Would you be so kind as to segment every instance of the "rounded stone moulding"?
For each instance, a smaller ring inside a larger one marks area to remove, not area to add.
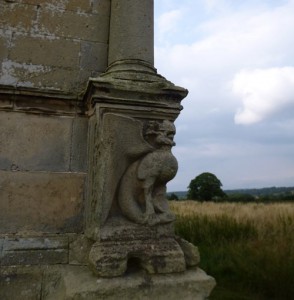
[[[112,63],[107,68],[105,73],[110,74],[108,73],[117,72],[128,72],[133,71],[142,73],[157,74],[157,69],[150,63],[146,61],[137,59],[126,59],[122,60],[119,60]]]

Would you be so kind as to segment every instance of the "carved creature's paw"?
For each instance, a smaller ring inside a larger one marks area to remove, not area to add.
[[[160,223],[169,223],[175,221],[176,218],[174,214],[170,212],[165,212],[167,213],[163,213],[159,215]]]
[[[147,224],[148,222],[149,217],[146,213],[140,218],[138,218],[137,223],[140,224]]]
[[[155,214],[150,214],[148,217],[148,222],[147,220],[148,225],[153,226],[161,222],[159,216]]]
[[[147,223],[149,226],[153,226],[157,224],[163,224],[173,222],[175,219],[175,215],[169,212],[165,212],[167,213],[157,214],[151,214],[148,216]]]

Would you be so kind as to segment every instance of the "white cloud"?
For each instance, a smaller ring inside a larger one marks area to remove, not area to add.
[[[221,114],[220,105],[223,111],[230,110],[232,121],[238,104],[231,99],[230,84],[235,75],[245,69],[264,69],[289,65],[293,62],[294,36],[291,31],[294,27],[294,0],[286,4],[272,8],[267,7],[255,8],[233,12],[227,15],[204,22],[195,26],[205,34],[202,38],[191,36],[191,43],[169,45],[165,47],[156,47],[156,65],[160,73],[176,83],[190,89],[189,97],[195,101],[187,101],[185,106],[189,110],[185,114],[192,118],[193,111],[200,111],[204,113],[217,108]],[[246,119],[258,120],[256,115],[248,110]],[[190,13],[194,13],[191,8]],[[188,17],[184,14],[183,18]]]
[[[294,177],[293,141],[294,137],[291,111],[294,111],[293,71],[294,27],[294,1],[278,0],[250,0],[246,1],[228,0],[205,0],[199,1],[183,0],[174,6],[181,12],[181,22],[161,36],[161,40],[156,44],[155,55],[158,72],[174,83],[189,89],[189,96],[183,103],[184,109],[176,123],[179,129],[176,138],[177,146],[174,150],[180,166],[178,176],[169,186],[171,190],[185,189],[191,179],[203,171],[214,172],[227,187],[236,187],[276,185],[289,185]],[[236,124],[252,124],[252,126],[236,126]],[[280,171],[271,177],[275,169]],[[183,21],[186,27],[181,27]],[[189,17],[194,21],[188,22]]]
[[[294,44],[294,38],[292,31],[294,24],[293,12],[294,8],[293,4],[289,4],[278,8],[259,11],[260,10],[249,10],[242,12],[236,12],[198,25],[198,30],[201,30],[205,37],[201,39],[191,36],[191,43],[170,45],[166,48],[161,49],[162,53],[160,57],[160,62],[166,63],[165,67],[173,72],[179,68],[181,72],[187,76],[198,70],[205,71],[222,70],[224,74],[233,69],[254,66],[264,67],[270,64],[276,64],[292,56],[292,51]],[[194,32],[191,27],[191,34]],[[183,18],[188,17],[186,14]],[[190,13],[193,13],[192,8]]]
[[[228,1],[224,0],[203,0],[204,2],[205,7],[207,11],[213,11],[217,10],[218,12],[222,11],[226,11],[224,10],[228,9]]]
[[[294,67],[284,67],[282,68],[271,68],[265,69],[245,70],[238,73],[233,80],[233,92],[242,99],[243,107],[235,114],[235,122],[238,124],[252,124],[261,121],[270,116],[274,115],[282,110],[294,105]]]

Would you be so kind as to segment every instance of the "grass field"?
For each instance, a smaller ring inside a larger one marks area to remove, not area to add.
[[[222,203],[187,201],[171,202],[171,209],[177,214],[176,233],[198,246],[201,254],[201,260],[200,267],[215,278],[218,284],[211,296],[210,300],[289,300],[294,299],[294,204],[287,203],[271,204],[262,204],[252,203],[248,204],[234,203]]]

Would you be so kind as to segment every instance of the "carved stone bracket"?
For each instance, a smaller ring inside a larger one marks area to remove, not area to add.
[[[124,275],[127,272],[138,270],[140,268],[146,271],[150,274],[161,273],[169,273],[182,272],[186,270],[186,265],[183,253],[178,243],[172,238],[164,238],[159,243],[157,239],[152,240],[146,239],[142,240],[110,241],[98,242],[94,244],[91,250],[89,258],[94,273],[102,277],[111,277]]]
[[[176,86],[158,74],[154,68],[146,62],[135,60],[126,60],[113,63],[108,69],[106,73],[90,81],[86,95],[90,113],[89,146],[89,167],[88,190],[86,209],[86,235],[95,242],[90,252],[89,261],[96,275],[108,277],[121,275],[134,265],[150,273],[161,273],[182,272],[186,269],[185,255],[180,245],[175,239],[173,227],[174,216],[169,210],[166,195],[166,183],[176,175],[177,169],[177,162],[171,151],[174,144],[175,127],[173,123],[182,108],[180,101],[187,95],[187,90]]]

